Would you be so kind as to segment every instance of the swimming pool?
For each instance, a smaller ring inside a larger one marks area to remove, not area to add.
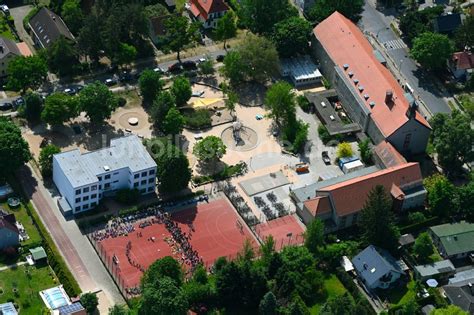
[[[40,294],[48,308],[54,310],[60,307],[71,304],[69,298],[60,285],[59,287],[54,287],[40,292]]]

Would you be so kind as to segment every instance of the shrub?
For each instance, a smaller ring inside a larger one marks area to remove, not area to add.
[[[414,223],[419,223],[425,221],[426,219],[425,215],[421,212],[413,212],[408,215],[408,218],[409,222]]]
[[[354,155],[351,144],[347,142],[343,142],[339,144],[337,150],[337,157],[339,158],[350,157]]]
[[[198,110],[188,111],[183,113],[184,115],[185,121],[185,125],[191,128],[195,128],[199,129],[209,127],[213,124],[211,118],[212,114],[210,110],[204,109],[196,109]]]
[[[140,196],[140,192],[136,189],[132,189],[124,188],[126,189],[121,189],[117,191],[115,198],[117,202],[127,205],[131,205],[137,203]]]
[[[321,123],[318,127],[318,133],[319,137],[323,143],[324,144],[326,144],[334,138],[329,134],[329,133],[326,127],[322,124]]]
[[[303,111],[307,112],[309,111],[311,107],[311,103],[309,102],[305,96],[301,95],[298,95],[296,99],[297,103]]]

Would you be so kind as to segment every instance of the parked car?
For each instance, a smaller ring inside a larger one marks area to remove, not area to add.
[[[13,104],[9,102],[4,102],[6,103],[1,103],[0,105],[0,109],[1,111],[5,111],[9,110],[13,108]]]
[[[1,6],[0,4],[0,9],[5,15],[9,15],[10,14],[9,7],[7,5],[3,4]]]
[[[225,57],[224,55],[219,55],[216,57],[216,61],[221,62],[223,62]]]
[[[114,85],[118,82],[113,78],[108,78],[104,80],[105,85],[110,86]]]
[[[75,88],[71,87],[64,89],[64,91],[63,92],[72,96],[73,94],[74,96],[77,92]]]
[[[14,100],[13,100],[12,104],[13,102],[13,107],[16,109],[22,105],[24,104],[24,99],[21,97],[18,98]]]
[[[154,72],[163,73],[165,73],[165,70],[159,67],[157,67],[153,69]]]
[[[127,82],[132,80],[133,78],[132,74],[128,71],[122,71],[119,76],[119,81],[122,82]]]
[[[177,63],[175,63],[173,64],[168,67],[168,71],[172,73],[176,73],[182,70],[182,68],[181,64]]]
[[[208,60],[205,58],[199,58],[197,61],[198,65],[200,63],[206,62]]]
[[[258,114],[255,116],[256,120],[262,120],[263,119],[263,115],[259,114]]]
[[[331,162],[331,160],[329,156],[327,151],[323,151],[322,154],[322,158],[324,163],[326,164],[330,164]]]
[[[184,61],[182,64],[183,69],[188,70],[193,70],[197,69],[197,67],[196,62],[189,60],[188,61]]]

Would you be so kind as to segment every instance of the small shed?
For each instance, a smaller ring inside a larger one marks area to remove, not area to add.
[[[414,266],[414,270],[417,280],[424,281],[431,278],[436,279],[446,279],[455,274],[456,270],[454,266],[448,258],[447,260],[440,261],[429,264]]]
[[[401,247],[406,247],[410,246],[414,244],[415,240],[414,236],[411,234],[404,234],[402,235],[401,235],[398,241],[398,242]]]
[[[364,168],[364,164],[359,160],[358,159],[344,164],[343,165],[342,169],[345,174],[357,171]]]
[[[30,252],[34,262],[37,264],[44,263],[46,263],[47,259],[47,255],[43,247],[40,247],[42,246],[31,249],[30,248]]]

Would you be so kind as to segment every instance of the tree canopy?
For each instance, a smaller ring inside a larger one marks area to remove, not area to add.
[[[474,48],[474,16],[470,15],[472,16],[467,16],[465,20],[463,22],[457,29],[455,33],[455,41],[457,48],[463,50],[467,47]]]
[[[414,59],[419,62],[422,66],[432,70],[440,69],[446,66],[446,62],[451,56],[453,52],[453,46],[450,40],[446,35],[427,32],[420,35],[414,39],[412,48],[410,52]]]
[[[176,106],[176,101],[174,96],[168,91],[164,91],[158,95],[158,96],[154,101],[152,106],[150,115],[154,123],[157,128],[162,129],[163,127],[163,123],[169,110]]]
[[[74,117],[76,117],[78,113],[78,101],[77,97],[73,96],[63,93],[54,93],[49,95],[45,100],[44,108],[41,113],[41,120],[46,123],[52,126],[60,125]]]
[[[23,97],[24,99],[24,104],[21,108],[20,110],[29,123],[36,123],[40,121],[41,117],[41,113],[43,109],[43,101],[40,95],[39,95],[35,93],[28,93]]]
[[[154,71],[150,69],[146,69],[141,73],[138,84],[139,84],[140,92],[142,96],[145,103],[148,104],[154,101],[161,91],[163,87],[163,83],[160,73]]]
[[[71,41],[61,36],[58,40],[54,41],[52,45],[47,49],[46,54],[48,65],[51,71],[61,76],[69,75],[74,74],[75,70],[75,66],[78,65],[78,55],[76,49]]]
[[[200,161],[209,162],[215,162],[222,158],[226,153],[226,147],[222,140],[218,137],[214,136],[208,136],[196,143],[193,149],[193,153]]]
[[[181,106],[185,105],[192,95],[192,90],[191,85],[189,81],[186,77],[182,76],[177,76],[174,80],[170,90],[173,95],[174,95],[176,102],[176,106]]]
[[[286,0],[242,0],[241,5],[240,14],[243,20],[243,22],[252,32],[260,34],[270,34],[275,24],[289,17],[298,15],[297,9]]]
[[[181,133],[183,129],[185,122],[185,120],[183,116],[177,108],[173,107],[171,107],[168,111],[163,122],[163,124],[162,129],[165,134],[177,135]]]
[[[424,185],[428,193],[427,199],[430,211],[435,215],[442,217],[447,217],[457,212],[457,208],[456,188],[444,175],[437,174],[424,179]]]
[[[53,155],[61,152],[60,148],[55,145],[51,144],[49,144],[41,149],[39,157],[39,163],[41,171],[42,176],[45,177],[50,177],[52,176],[53,166]]]
[[[434,7],[428,7],[422,10],[408,10],[405,14],[400,17],[400,29],[404,35],[404,39],[406,40],[409,45],[411,45],[414,39],[420,35],[426,32],[433,32],[433,20],[437,17],[442,14],[444,10],[443,6],[436,6]]]
[[[297,16],[283,20],[277,23],[274,27],[272,38],[275,43],[277,50],[282,57],[291,57],[299,53],[303,54],[308,50],[312,27],[310,23],[306,20]]]
[[[107,86],[99,82],[95,82],[86,86],[79,94],[79,104],[82,111],[85,111],[91,122],[95,124],[99,124],[104,122],[104,120],[110,118],[111,114],[116,108],[118,104],[118,100],[116,96],[109,90]]]
[[[439,308],[432,311],[430,315],[468,315],[469,313],[462,310],[462,309],[455,305],[450,305],[444,308]]]
[[[87,314],[94,314],[95,310],[96,311],[98,304],[98,299],[95,293],[85,293],[81,295],[80,300],[81,303],[87,312]]]
[[[236,19],[235,15],[232,10],[230,10],[225,13],[223,17],[219,18],[217,22],[217,26],[215,32],[216,36],[219,40],[223,41],[224,49],[227,49],[226,45],[226,41],[231,38],[236,36],[237,32],[237,26]]]
[[[325,230],[324,223],[319,219],[315,219],[307,226],[307,230],[305,232],[305,245],[311,253],[316,254],[318,253],[318,248],[322,246],[324,243],[324,228]]]
[[[342,14],[354,22],[358,22],[361,17],[363,11],[364,1],[362,0],[319,0],[314,2],[314,4],[307,13],[311,21],[320,23],[329,16],[336,11],[340,12]]]
[[[80,0],[65,0],[62,5],[61,12],[61,16],[65,23],[73,34],[77,34],[80,29],[83,25],[84,15],[81,8],[81,4]]]
[[[434,253],[432,240],[427,232],[423,232],[425,233],[420,233],[418,237],[417,237],[413,247],[413,252],[417,255],[420,260],[421,263],[425,263],[428,262],[428,257]]]
[[[9,62],[7,69],[8,78],[7,81],[7,88],[13,90],[17,91],[21,90],[24,94],[28,88],[37,89],[44,81],[47,75],[47,66],[45,61],[40,56],[37,55],[26,57],[21,56],[15,57]]]
[[[3,165],[0,169],[0,178],[4,178],[6,175],[11,174],[17,170],[18,168],[31,159],[28,143],[22,137],[20,129],[11,121],[4,117],[0,117],[0,165]]]
[[[398,229],[394,223],[394,218],[392,210],[392,202],[384,187],[380,185],[376,185],[368,195],[364,206],[359,216],[359,226],[363,233],[364,238],[367,243],[390,250],[392,250],[396,248],[398,241],[399,233]]]
[[[264,103],[266,108],[270,111],[268,116],[273,119],[278,126],[283,126],[287,124],[290,120],[294,118],[296,114],[296,110],[295,95],[292,91],[292,86],[286,82],[281,81],[274,84],[268,89],[266,94]]]
[[[164,23],[166,31],[164,38],[164,44],[162,48],[165,52],[173,51],[177,53],[177,58],[180,62],[180,52],[188,45],[196,41],[199,37],[199,31],[200,24],[196,22],[190,23],[188,18],[184,16],[178,15],[171,15],[170,18],[166,19]]]

